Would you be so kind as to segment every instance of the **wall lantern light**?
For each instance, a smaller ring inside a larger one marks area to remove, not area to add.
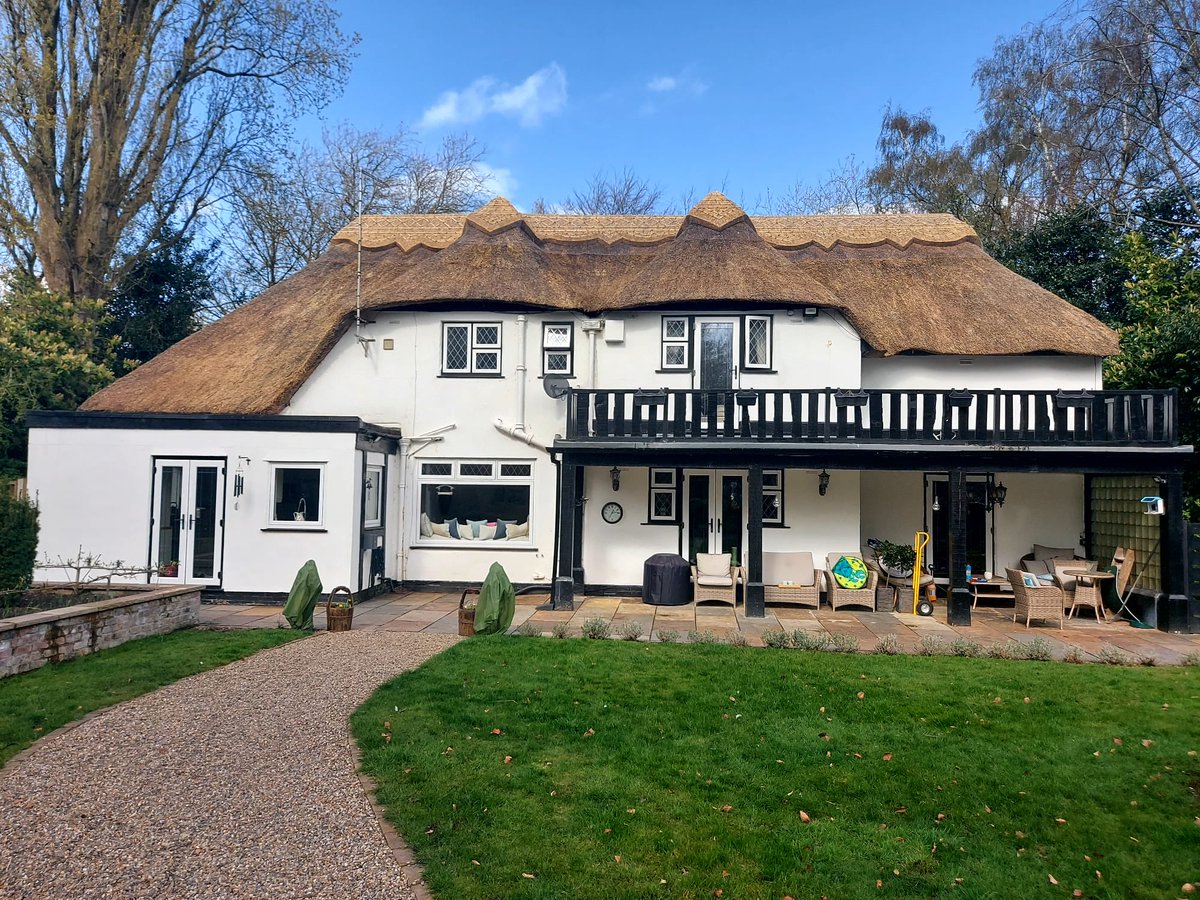
[[[830,480],[830,474],[824,469],[818,474],[818,490],[820,496],[826,496]]]
[[[1003,506],[1005,502],[1007,494],[1007,488],[1002,482],[989,484],[988,498],[990,510],[997,506]]]
[[[616,465],[610,470],[611,482],[613,491],[616,492],[620,490],[620,480],[621,470]]]

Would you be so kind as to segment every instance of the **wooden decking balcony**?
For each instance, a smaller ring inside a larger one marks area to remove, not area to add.
[[[1178,445],[1177,396],[1174,390],[1101,391],[1033,390],[899,390],[826,388],[797,390],[569,390],[565,441],[586,443],[699,441],[720,444],[856,444],[969,445],[988,447],[1174,447]]]

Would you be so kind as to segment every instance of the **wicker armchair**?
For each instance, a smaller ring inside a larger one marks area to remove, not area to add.
[[[1006,567],[1007,576],[1015,595],[1014,622],[1022,615],[1026,618],[1026,627],[1030,627],[1031,620],[1035,618],[1048,619],[1057,619],[1060,631],[1063,627],[1065,595],[1062,589],[1054,584],[1040,583],[1038,587],[1030,587],[1025,584],[1024,577],[1027,573]]]
[[[742,568],[732,565],[732,554],[702,554],[697,554],[696,562],[691,568],[695,602],[710,600],[725,602],[736,608],[737,588],[742,579]]]
[[[762,565],[765,603],[792,603],[814,608],[819,608],[821,584],[810,552],[762,552]]]
[[[870,610],[875,610],[875,591],[878,581],[878,570],[868,568],[868,580],[860,589],[846,589],[839,585],[832,573],[833,568],[844,555],[862,558],[859,552],[836,552],[827,554],[827,566],[823,573],[830,606],[835,610],[842,606],[867,606]]]

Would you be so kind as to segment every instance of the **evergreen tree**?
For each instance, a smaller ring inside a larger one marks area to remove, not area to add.
[[[203,311],[214,303],[214,288],[209,274],[211,249],[193,249],[191,236],[181,236],[168,230],[162,233],[155,249],[150,255],[134,264],[125,278],[117,285],[107,306],[108,319],[103,328],[105,335],[116,339],[121,375],[147,361],[198,329]]]

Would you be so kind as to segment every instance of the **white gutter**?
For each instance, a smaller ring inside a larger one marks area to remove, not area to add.
[[[548,447],[533,436],[531,432],[519,426],[509,426],[501,419],[497,418],[493,423],[496,429],[507,436],[533,447],[544,452],[549,452]]]

